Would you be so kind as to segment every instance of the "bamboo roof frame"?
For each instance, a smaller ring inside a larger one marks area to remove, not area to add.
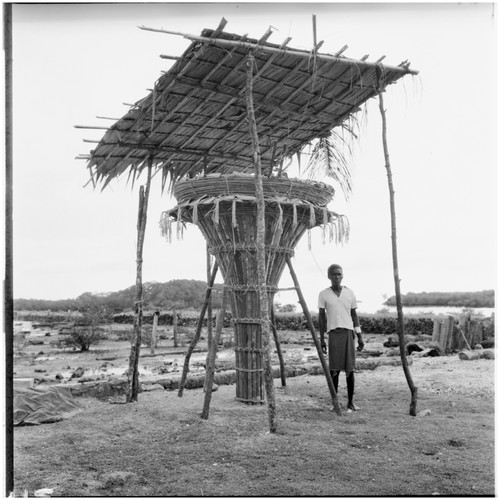
[[[366,55],[359,60],[344,57],[345,46],[333,55],[319,52],[322,42],[316,43],[311,51],[288,48],[289,38],[279,45],[267,42],[273,31],[269,28],[259,40],[225,32],[226,19],[222,19],[216,30],[204,29],[199,36],[151,28],[139,27],[144,30],[183,36],[192,42],[181,56],[159,56],[175,60],[172,67],[161,75],[148,95],[131,106],[128,112],[109,127],[76,127],[105,130],[104,135],[90,154],[77,157],[86,160],[93,183],[105,187],[110,181],[126,172],[134,179],[151,164],[154,174],[161,171],[163,190],[168,179],[171,188],[178,179],[212,173],[250,172],[253,168],[254,156],[248,129],[245,100],[246,56],[250,50],[254,55],[256,68],[253,87],[256,121],[261,144],[261,157],[264,170],[268,172],[284,158],[299,153],[315,139],[328,136],[334,128],[341,127],[368,100],[377,95],[379,90],[407,75],[417,75],[406,60],[398,66],[383,65],[380,61],[369,62]]]

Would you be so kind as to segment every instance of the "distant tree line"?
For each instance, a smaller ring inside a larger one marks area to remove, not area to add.
[[[402,295],[402,306],[437,306],[473,308],[480,307],[494,307],[494,289],[474,292],[431,292],[409,293]],[[396,306],[396,298],[393,296],[384,301],[384,305],[392,306]]]
[[[103,308],[110,313],[117,313],[134,309],[135,293],[135,285],[120,291],[101,294],[94,294],[87,292],[74,299],[53,300],[35,299],[14,299],[14,310],[37,311],[80,311],[87,310],[90,306]],[[170,310],[174,308],[183,309],[200,309],[204,302],[206,290],[206,282],[198,280],[176,279],[166,283],[152,282],[144,283],[144,310],[151,309]],[[220,307],[222,295],[223,284],[216,284],[212,293],[212,303],[214,308]]]

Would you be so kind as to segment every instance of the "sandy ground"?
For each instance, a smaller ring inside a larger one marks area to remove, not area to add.
[[[277,433],[270,434],[267,405],[248,406],[235,401],[235,385],[222,385],[213,393],[208,421],[200,418],[204,397],[203,389],[186,390],[180,399],[175,391],[157,390],[140,394],[138,403],[114,404],[93,398],[78,398],[83,410],[71,418],[57,423],[15,428],[15,484],[18,497],[26,492],[32,497],[38,489],[49,488],[54,496],[369,496],[494,495],[494,360],[461,361],[457,355],[432,358],[412,357],[411,372],[419,391],[418,417],[408,416],[410,395],[401,367],[385,365],[356,373],[356,401],[362,410],[338,417],[330,410],[331,402],[324,377],[307,375],[288,379],[286,388],[275,379]],[[345,381],[340,379],[338,400],[345,405],[346,398]]]

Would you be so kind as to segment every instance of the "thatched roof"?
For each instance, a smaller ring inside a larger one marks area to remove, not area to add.
[[[308,51],[288,48],[289,39],[279,45],[268,42],[271,30],[258,40],[224,32],[224,20],[216,30],[204,29],[200,37],[185,35],[192,42],[170,69],[158,78],[151,93],[139,101],[118,121],[109,127],[95,149],[86,157],[93,180],[104,185],[124,172],[133,178],[145,168],[150,157],[154,171],[161,168],[163,183],[202,173],[250,171],[253,166],[253,151],[248,128],[245,94],[247,53],[252,50],[255,58],[253,97],[264,171],[284,157],[290,157],[315,139],[327,136],[333,128],[342,126],[365,102],[376,94],[379,87],[393,83],[407,74],[416,74],[406,62],[396,66],[347,58],[338,53],[334,55],[320,53],[318,49]]]

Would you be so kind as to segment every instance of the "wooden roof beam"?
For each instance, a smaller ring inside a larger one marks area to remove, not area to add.
[[[173,56],[161,54],[160,55],[159,57],[163,59],[173,60],[177,61],[181,59],[183,57],[179,56]]]
[[[335,53],[335,56],[338,57],[349,48],[348,45],[344,45],[340,50]]]
[[[310,51],[303,51],[296,49],[283,49],[268,45],[263,46],[255,43],[217,38],[210,38],[183,33],[160,29],[149,28],[141,25],[139,28],[144,30],[181,36],[192,41],[225,47],[236,47],[251,50],[257,50],[285,55],[310,58]],[[373,67],[380,63],[380,60],[375,63],[371,63],[366,61],[356,60],[333,55],[316,53],[315,56],[317,60],[333,62],[339,62],[350,65]],[[396,66],[391,66],[387,65],[384,69],[400,73],[417,75],[418,71]]]

